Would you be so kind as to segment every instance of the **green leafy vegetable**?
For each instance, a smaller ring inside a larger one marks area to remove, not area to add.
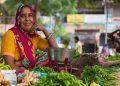
[[[46,67],[41,66],[37,66],[34,70],[34,71],[38,71],[47,73],[51,73],[55,72],[53,69]]]
[[[81,81],[83,80],[79,80],[73,75],[65,72],[61,72],[59,73],[51,73],[45,77],[39,80],[38,82],[31,85],[28,86],[88,86],[86,85]]]
[[[111,61],[120,60],[120,53],[115,53],[115,55],[114,56],[110,56],[106,59]]]
[[[108,70],[104,69],[101,67],[97,65],[93,66],[86,66],[81,75],[81,81],[82,79],[84,83],[90,84],[91,82],[95,82],[99,84],[101,86],[116,86],[114,80],[113,76],[111,76],[113,75],[109,73]]]
[[[0,70],[7,70],[11,69],[9,65],[5,63],[5,61],[1,56],[0,58]]]

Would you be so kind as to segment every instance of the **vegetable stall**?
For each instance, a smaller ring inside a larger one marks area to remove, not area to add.
[[[118,52],[115,56],[111,56],[106,59],[99,54],[97,53],[90,54],[92,53],[88,53],[84,54],[78,55],[79,57],[76,58],[76,55],[73,55],[73,59],[71,61],[67,60],[67,64],[66,65],[66,60],[62,62],[56,63],[58,64],[53,66],[57,66],[58,69],[55,68],[57,67],[48,67],[38,66],[31,70],[26,70],[22,73],[20,73],[16,75],[15,76],[16,72],[15,70],[11,70],[10,66],[6,64],[4,60],[1,57],[0,62],[0,86],[38,86],[119,86],[118,81],[118,77],[120,69],[119,66],[120,62],[120,55]],[[104,60],[98,59],[100,58],[104,58]],[[69,70],[69,67],[71,67],[71,70]],[[104,64],[104,62],[107,62],[107,65],[106,63]],[[104,65],[102,65],[103,63]],[[67,67],[67,71],[66,69]]]

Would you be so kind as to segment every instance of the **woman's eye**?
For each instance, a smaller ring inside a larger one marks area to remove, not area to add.
[[[33,17],[33,14],[31,13],[27,14],[21,14],[20,17],[24,18],[29,17]]]
[[[30,17],[33,17],[33,14],[31,13],[27,15]]]
[[[25,15],[23,14],[21,14],[20,17],[25,17]]]

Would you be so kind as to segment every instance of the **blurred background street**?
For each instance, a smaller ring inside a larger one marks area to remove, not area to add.
[[[23,3],[27,3],[32,5],[35,10],[36,15],[36,19],[37,23],[46,27],[46,30],[47,28],[49,32],[53,32],[57,43],[58,43],[59,47],[70,48],[74,48],[75,46],[74,36],[78,36],[80,41],[83,43],[83,52],[86,53],[94,53],[101,52],[102,47],[106,44],[108,44],[110,49],[110,52],[112,52],[112,45],[107,35],[112,32],[118,29],[120,29],[120,3],[119,5],[120,1],[118,0],[0,0],[0,45],[3,34],[14,25],[15,19],[15,11],[17,7]],[[41,33],[39,32],[39,34],[43,34]]]

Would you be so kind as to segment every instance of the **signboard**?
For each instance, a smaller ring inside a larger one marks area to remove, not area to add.
[[[80,14],[71,14],[67,15],[67,23],[84,23],[84,15]]]
[[[113,17],[112,20],[114,22],[119,22],[120,24],[120,17]]]
[[[105,24],[106,22],[106,15],[102,14],[88,14],[90,15],[85,15],[85,23],[86,23],[93,24],[91,23],[98,24]]]
[[[120,17],[113,17],[112,21],[113,19],[113,23],[114,27],[113,26],[114,30],[120,29]]]

